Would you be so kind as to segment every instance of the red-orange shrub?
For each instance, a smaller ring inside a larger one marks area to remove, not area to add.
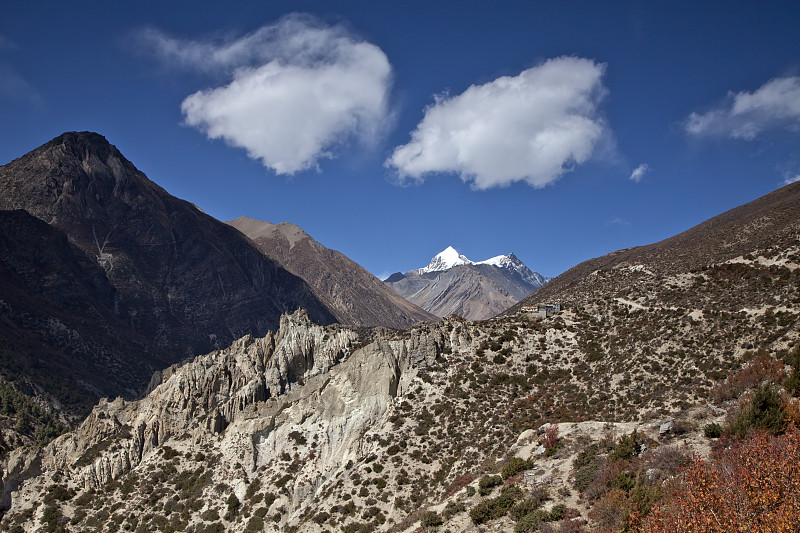
[[[797,462],[800,455],[800,432],[792,424],[783,436],[774,437],[763,433],[752,434],[708,460],[695,459],[679,480],[668,493],[664,501],[644,522],[640,530],[649,533],[688,531],[700,533],[723,532],[742,533],[759,531],[800,532],[800,473]]]

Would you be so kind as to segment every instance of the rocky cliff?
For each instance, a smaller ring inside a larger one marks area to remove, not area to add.
[[[283,520],[291,521],[351,470],[353,462],[363,462],[365,454],[375,446],[368,435],[386,424],[387,414],[397,397],[407,393],[414,376],[438,361],[453,341],[469,344],[469,339],[449,336],[438,326],[401,335],[379,330],[357,332],[342,326],[323,327],[312,323],[304,310],[282,317],[278,332],[258,339],[247,335],[224,350],[211,353],[181,367],[173,367],[161,374],[162,381],[141,401],[103,400],[77,429],[57,439],[41,451],[12,455],[5,465],[4,500],[8,505],[10,488],[41,469],[46,473],[27,482],[14,496],[15,509],[25,505],[26,498],[52,481],[52,473],[71,487],[84,491],[104,490],[111,482],[149,471],[164,460],[164,450],[176,450],[194,462],[196,450],[214,463],[208,475],[232,482],[228,490],[240,495],[249,479],[285,475],[287,456],[293,472],[291,484],[284,479],[286,508],[291,511]]]

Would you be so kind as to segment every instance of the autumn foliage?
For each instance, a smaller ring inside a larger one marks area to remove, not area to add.
[[[755,433],[714,454],[709,460],[696,459],[668,490],[665,499],[641,525],[640,530],[647,533],[676,532],[781,532],[800,532],[800,432],[792,424],[782,436],[771,436],[765,433]]]

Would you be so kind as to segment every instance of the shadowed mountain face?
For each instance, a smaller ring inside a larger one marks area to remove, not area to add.
[[[418,322],[435,320],[436,317],[404,299],[359,265],[337,251],[329,249],[317,242],[297,226],[289,223],[272,224],[243,216],[227,223],[251,238],[262,252],[276,261],[289,271],[299,276],[308,282],[315,294],[333,313],[339,322],[353,325],[407,328]]]
[[[99,134],[69,132],[0,168],[0,210],[23,210],[49,225],[38,223],[18,212],[3,215],[20,227],[18,234],[4,225],[4,265],[2,325],[17,332],[3,338],[3,350],[10,358],[41,359],[46,366],[59,360],[64,380],[79,396],[122,395],[128,398],[143,390],[154,370],[229,343],[247,333],[261,335],[277,327],[281,313],[304,307],[317,322],[330,323],[336,319],[314,295],[306,283],[263,255],[240,232],[206,215],[189,203],[173,197],[149,180]],[[53,331],[64,328],[63,340],[56,343]],[[7,375],[11,379],[27,374],[21,369]],[[90,317],[100,317],[93,329]],[[54,247],[50,254],[41,247]]]
[[[603,295],[610,297],[630,284],[629,275],[644,271],[660,277],[702,269],[710,265],[732,260],[757,250],[781,249],[787,250],[797,246],[800,227],[800,182],[786,186],[751,202],[730,210],[675,236],[653,244],[621,250],[581,263],[551,281],[541,289],[513,308],[554,300],[579,305]]]

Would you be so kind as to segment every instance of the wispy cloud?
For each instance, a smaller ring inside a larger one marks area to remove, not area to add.
[[[794,175],[788,174],[790,175],[786,175],[783,183],[786,185],[794,183],[800,181],[800,174],[796,174]]]
[[[504,76],[482,85],[473,85],[457,96],[439,95],[425,111],[424,117],[411,134],[411,142],[396,148],[386,162],[387,166],[396,169],[401,179],[424,180],[429,173],[446,172],[456,173],[476,189],[504,186],[521,181],[538,188],[554,182],[562,175],[591,158],[601,140],[610,135],[605,123],[599,114],[599,105],[606,92],[602,82],[606,65],[575,57],[558,57],[524,71],[516,76]]]
[[[606,226],[619,227],[623,227],[630,226],[630,222],[626,219],[621,217],[616,217],[606,222]]]
[[[642,163],[632,172],[629,179],[635,182],[640,182],[644,175],[650,171],[650,167],[646,163]]]
[[[730,93],[725,101],[714,109],[704,113],[691,113],[685,122],[685,129],[690,135],[701,136],[729,137],[736,139],[752,140],[764,131],[786,127],[794,129],[800,128],[800,76],[774,78],[753,92]]]
[[[138,36],[139,45],[170,64],[208,73],[227,74],[230,80],[225,85],[196,92],[185,98],[181,106],[186,123],[201,130],[211,139],[222,139],[230,145],[246,149],[248,155],[279,174],[292,174],[316,166],[319,159],[333,157],[336,149],[353,137],[368,144],[381,134],[390,114],[388,100],[393,72],[386,56],[377,46],[358,39],[341,27],[324,25],[310,16],[291,15],[245,36],[220,42],[179,40],[153,29],[143,30]]]
[[[41,104],[42,98],[39,92],[20,74],[18,70],[9,63],[0,58],[0,97],[8,98],[20,101],[25,101],[34,104]],[[0,52],[10,52],[16,50],[16,45],[2,34],[0,34]]]

